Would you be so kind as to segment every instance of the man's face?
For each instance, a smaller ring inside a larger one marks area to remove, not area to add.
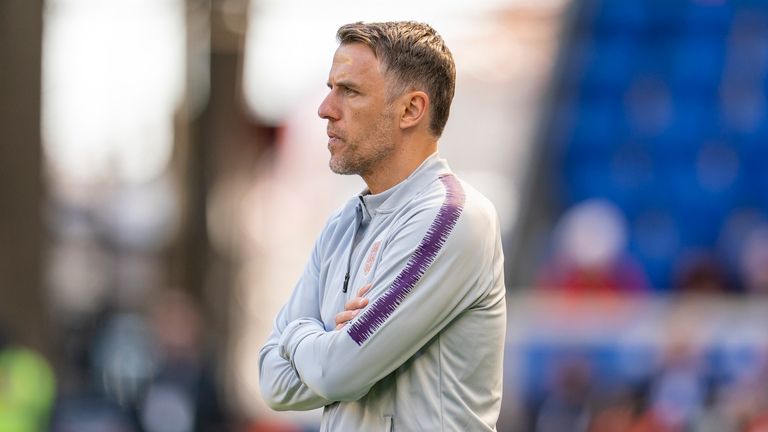
[[[341,44],[335,53],[328,81],[329,93],[319,107],[318,113],[321,118],[328,120],[327,130],[329,138],[328,146],[331,156],[329,164],[332,171],[339,174],[356,174],[364,176],[382,168],[385,162],[395,149],[394,139],[397,125],[393,109],[387,98],[387,80],[380,68],[380,64],[371,49],[361,43]]]

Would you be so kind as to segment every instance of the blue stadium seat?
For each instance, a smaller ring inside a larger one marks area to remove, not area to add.
[[[583,9],[593,14],[579,31],[579,58],[566,68],[571,86],[573,122],[563,152],[560,188],[565,205],[601,196],[616,203],[631,220],[630,249],[640,258],[656,287],[669,287],[675,252],[697,247],[713,248],[726,215],[742,205],[768,210],[768,84],[768,68],[760,58],[768,46],[768,1],[760,0],[678,2],[666,0],[594,0]],[[735,43],[733,37],[744,24],[751,27],[740,30],[750,44]],[[648,214],[666,214],[655,219]]]

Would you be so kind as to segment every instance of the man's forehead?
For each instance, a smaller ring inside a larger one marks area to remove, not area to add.
[[[379,66],[379,62],[372,50],[363,44],[355,43],[350,44],[341,44],[334,54],[333,61],[332,72],[337,71],[341,73],[361,73],[380,72]]]
[[[359,42],[347,42],[339,45],[335,53],[335,56],[342,56],[346,57],[355,55],[376,60],[376,54],[374,50],[369,46]]]

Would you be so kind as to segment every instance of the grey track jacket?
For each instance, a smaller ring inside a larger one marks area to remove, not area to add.
[[[445,161],[434,154],[405,180],[382,194],[357,196],[330,218],[315,245],[309,261],[290,298],[275,320],[273,332],[260,352],[260,379],[262,394],[271,407],[278,410],[305,410],[324,407],[321,431],[411,431],[494,431],[500,408],[505,320],[505,293],[499,225],[494,208],[487,199],[452,174]],[[368,305],[345,328],[335,331],[335,317],[366,283],[372,283]]]

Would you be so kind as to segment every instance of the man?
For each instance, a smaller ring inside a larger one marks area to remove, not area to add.
[[[328,81],[329,93],[318,109],[319,116],[328,122],[330,166],[335,173],[361,175],[368,188],[329,219],[289,300],[275,320],[273,332],[260,353],[260,383],[265,400],[276,410],[304,410],[324,407],[321,431],[493,431],[500,409],[505,318],[503,263],[498,221],[492,204],[451,172],[446,162],[437,156],[437,142],[446,123],[455,85],[455,68],[452,56],[439,35],[428,25],[408,22],[342,25],[337,34],[340,45],[335,54]]]

